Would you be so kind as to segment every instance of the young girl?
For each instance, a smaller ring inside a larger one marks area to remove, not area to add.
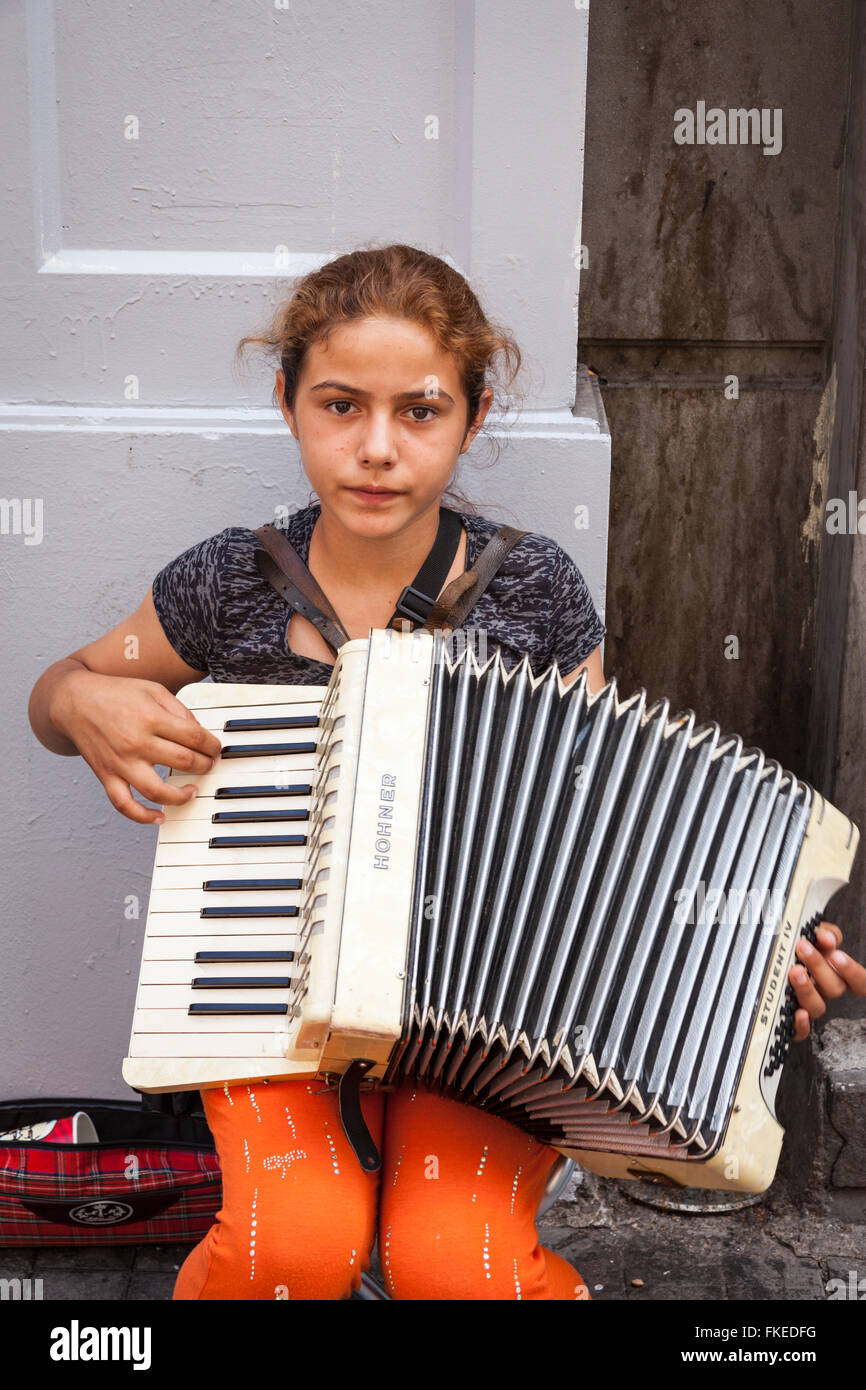
[[[378,1229],[380,1262],[391,1296],[397,1299],[587,1299],[586,1285],[570,1264],[538,1243],[534,1217],[557,1153],[502,1119],[414,1085],[363,1094],[362,1111],[383,1160],[380,1174],[363,1172],[339,1122],[336,1089],[321,1082],[267,1082],[206,1091],[202,1096],[222,1167],[225,1196],[217,1222],[179,1271],[177,1299],[342,1299],[358,1288]],[[436,541],[440,510],[458,460],[477,435],[494,397],[487,378],[499,353],[518,371],[521,357],[514,341],[489,323],[467,282],[440,259],[404,245],[345,255],[303,278],[263,339],[252,339],[279,354],[276,394],[319,502],[291,514],[282,529],[326,595],[350,640],[389,625],[401,590],[412,581]],[[221,747],[173,695],[208,673],[217,681],[327,684],[334,657],[319,630],[281,599],[253,562],[258,538],[246,527],[231,527],[190,549],[163,569],[133,617],[48,670],[34,688],[30,718],[39,739],[54,752],[83,755],[120,813],[135,821],[160,823],[164,814],[135,800],[131,788],[157,804],[183,804],[196,794],[195,785],[163,784],[156,764],[198,775],[209,771]],[[555,661],[568,682],[584,668],[591,691],[604,685],[599,643],[605,632],[577,566],[552,539],[529,533],[515,544],[467,620],[510,667],[526,652],[536,674]],[[846,985],[866,992],[866,972],[838,952],[839,928],[822,927],[818,949],[802,955],[813,977],[790,975],[798,994],[797,1036]],[[442,590],[474,563],[498,524],[462,510],[459,545]],[[129,677],[123,642],[131,631],[138,635],[141,679]]]

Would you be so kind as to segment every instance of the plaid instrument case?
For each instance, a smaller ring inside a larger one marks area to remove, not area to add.
[[[0,1139],[0,1246],[45,1246],[199,1242],[212,1224],[221,1201],[221,1176],[212,1138],[202,1113],[169,1114],[134,1101],[70,1098],[0,1101],[0,1134],[84,1111],[93,1120],[99,1140],[96,1144]]]

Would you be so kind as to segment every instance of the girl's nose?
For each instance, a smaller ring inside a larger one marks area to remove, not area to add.
[[[371,466],[391,467],[396,460],[397,455],[394,423],[390,416],[371,413],[367,421],[363,436],[360,442],[360,458]]]

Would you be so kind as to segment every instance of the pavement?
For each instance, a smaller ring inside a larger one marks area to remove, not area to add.
[[[741,1210],[708,1214],[661,1209],[638,1200],[637,1186],[600,1179],[579,1170],[565,1194],[538,1222],[540,1241],[577,1266],[595,1300],[784,1300],[805,1301],[866,1296],[866,1209],[841,1217],[803,1208],[785,1196],[769,1194]],[[190,1246],[175,1245],[21,1249],[0,1246],[0,1279],[42,1279],[41,1296],[46,1300],[169,1301],[177,1272]],[[685,1200],[651,1189],[647,1200]]]
[[[806,1209],[782,1194],[768,1194],[739,1211],[704,1213],[656,1208],[636,1199],[643,1190],[638,1184],[604,1181],[584,1172],[566,1194],[538,1223],[540,1241],[577,1266],[595,1300],[659,1301],[664,1300],[822,1300],[850,1296],[862,1279],[861,1297],[866,1295],[866,1205],[853,1220]],[[665,1190],[649,1189],[651,1200],[713,1201],[716,1194],[667,1194]]]

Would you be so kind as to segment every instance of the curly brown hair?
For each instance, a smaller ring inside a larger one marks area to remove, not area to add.
[[[499,398],[498,358],[505,362],[505,391],[512,394],[522,359],[517,343],[505,329],[489,320],[466,279],[439,257],[402,243],[382,247],[366,246],[340,256],[298,279],[288,300],[281,303],[262,333],[241,338],[234,357],[240,364],[248,347],[255,345],[280,364],[285,375],[285,405],[293,409],[298,383],[306,354],[313,344],[326,343],[331,329],[344,323],[374,316],[402,317],[426,327],[439,347],[453,356],[467,400],[466,434],[477,414],[482,394],[488,385]],[[444,493],[471,513],[475,506],[452,486]],[[272,402],[280,408],[275,385]]]

